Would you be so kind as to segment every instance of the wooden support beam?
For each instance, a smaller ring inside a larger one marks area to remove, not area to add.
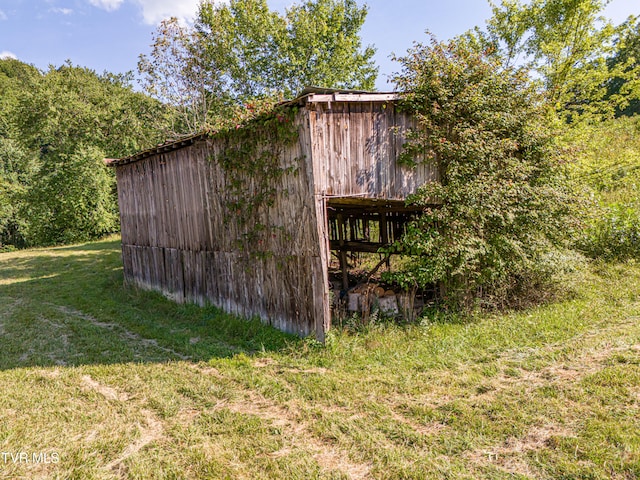
[[[372,214],[394,212],[413,214],[419,214],[423,209],[415,206],[393,205],[385,205],[381,206],[369,205],[360,206],[351,204],[329,204],[328,211],[329,216],[334,217],[339,212],[346,214],[353,215]]]
[[[340,250],[339,252],[340,264],[342,272],[342,284],[343,290],[347,291],[349,288],[348,274],[347,251],[345,250]]]
[[[377,253],[380,248],[385,246],[385,244],[376,242],[366,242],[362,241],[344,242],[341,246],[339,242],[340,241],[332,240],[330,242],[330,249],[334,251],[354,252],[371,253]]]
[[[359,94],[339,93],[333,93],[325,94],[315,93],[317,94],[312,94],[307,97],[307,102],[311,103],[350,102],[386,102],[398,100],[400,95],[396,93],[363,93]]]
[[[388,262],[391,254],[387,253],[384,257],[370,272],[367,277],[368,281],[379,269],[382,265]]]
[[[386,216],[383,212],[380,216],[380,236],[382,244],[387,245],[388,243],[388,237],[387,218]]]
[[[338,234],[338,246],[340,262],[340,266],[342,271],[342,286],[345,291],[349,289],[348,273],[347,252],[344,248],[345,244],[345,222],[344,218],[342,214],[338,214],[337,218]]]

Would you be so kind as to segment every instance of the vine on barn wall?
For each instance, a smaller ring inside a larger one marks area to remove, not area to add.
[[[232,219],[246,229],[241,238],[235,239],[238,247],[252,253],[252,257],[262,259],[272,257],[274,253],[267,248],[277,237],[288,243],[293,237],[282,225],[273,225],[261,222],[261,218],[266,222],[268,208],[274,206],[277,196],[288,196],[289,191],[278,189],[286,175],[297,175],[301,158],[293,158],[289,165],[283,165],[283,154],[298,141],[299,135],[295,120],[298,111],[297,107],[277,107],[268,112],[260,114],[244,123],[211,135],[225,146],[219,154],[210,156],[210,160],[218,163],[225,172],[227,179],[227,186],[224,221],[228,222]]]

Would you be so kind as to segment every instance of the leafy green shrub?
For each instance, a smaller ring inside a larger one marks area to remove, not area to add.
[[[17,142],[10,138],[3,138],[0,130],[0,247],[10,245],[21,247],[25,247],[24,231],[28,220],[21,217],[20,212],[23,206],[30,179],[37,167],[33,159]]]
[[[53,161],[52,157],[37,174],[34,184],[29,193],[25,216],[31,219],[27,235],[28,241],[35,245],[43,245],[60,244],[85,241],[99,238],[118,229],[118,213],[114,186],[115,182],[114,173],[105,166],[103,152],[94,147],[85,147],[70,155],[60,155]]]
[[[584,228],[578,238],[576,247],[590,257],[611,260],[622,260],[640,257],[640,115],[635,117],[614,119],[602,123],[576,125],[568,131],[564,141],[572,150],[576,160],[571,166],[571,173],[575,180],[581,184],[588,190],[591,200]]]
[[[433,42],[430,46],[417,45],[406,57],[399,59],[405,69],[394,79],[401,90],[407,92],[403,104],[417,119],[419,126],[408,133],[403,158],[409,164],[428,162],[437,167],[440,181],[424,184],[409,201],[424,208],[424,213],[411,225],[401,241],[392,247],[412,260],[405,269],[391,275],[404,286],[436,284],[440,285],[440,300],[454,310],[469,311],[477,307],[499,307],[521,302],[533,290],[544,290],[558,267],[544,259],[564,248],[572,228],[576,202],[562,175],[561,157],[557,153],[546,109],[525,71],[503,67],[496,57],[479,50],[470,42],[462,38],[446,43]]]

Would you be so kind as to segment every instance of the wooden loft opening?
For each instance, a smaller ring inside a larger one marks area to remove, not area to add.
[[[420,207],[406,206],[403,200],[374,199],[358,197],[341,197],[327,199],[327,215],[329,235],[329,247],[338,257],[342,274],[342,287],[345,291],[349,289],[348,270],[348,255],[355,253],[377,253],[381,247],[386,247],[402,237],[408,223],[421,211]],[[381,261],[374,270],[378,269],[383,263],[388,262],[388,257]]]

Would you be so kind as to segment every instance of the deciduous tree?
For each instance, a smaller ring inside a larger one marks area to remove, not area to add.
[[[141,56],[139,66],[147,92],[177,107],[181,113],[185,130],[189,132],[209,126],[217,127],[234,116],[234,108],[266,99],[270,102],[293,96],[306,86],[372,89],[378,72],[372,61],[374,48],[362,47],[359,33],[366,16],[366,7],[359,7],[355,0],[309,0],[290,6],[283,14],[270,10],[265,0],[232,0],[227,4],[209,0],[202,3],[193,27],[181,26],[176,19],[161,24],[158,29],[150,56]]]
[[[534,0],[526,2],[519,0],[503,0],[498,4],[492,3],[493,16],[487,21],[487,31],[482,35],[486,43],[494,45],[499,51],[507,65],[518,63],[530,66],[542,82],[547,98],[567,119],[572,120],[582,116],[594,115],[598,118],[612,116],[616,106],[607,93],[610,77],[630,78],[631,73],[619,64],[613,64],[606,59],[613,55],[618,30],[601,14],[610,0]]]
[[[19,246],[48,244],[92,239],[106,232],[117,230],[117,205],[112,171],[105,169],[104,156],[121,157],[153,145],[163,138],[167,109],[158,101],[133,91],[128,76],[108,74],[98,75],[93,71],[68,64],[51,68],[45,73],[16,60],[0,60],[0,244]]]
[[[616,114],[629,116],[640,113],[640,17],[632,16],[620,26],[615,44],[615,51],[606,61],[611,75],[607,81],[607,100],[616,106]]]

